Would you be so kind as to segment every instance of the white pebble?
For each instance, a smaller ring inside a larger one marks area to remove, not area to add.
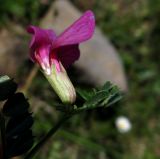
[[[125,133],[131,130],[132,126],[130,121],[127,117],[121,116],[117,118],[115,123],[117,128],[120,133]]]

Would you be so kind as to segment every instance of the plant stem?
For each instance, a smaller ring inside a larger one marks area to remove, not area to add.
[[[32,82],[36,75],[38,71],[39,67],[39,66],[35,64],[31,71],[30,72],[27,79],[26,78],[26,83],[25,84],[22,88],[21,91],[25,93],[26,95],[27,93],[29,88],[32,83]]]
[[[36,145],[35,146],[26,156],[24,159],[30,159],[35,155],[37,151],[39,151],[40,148],[53,136],[57,130],[61,127],[64,122],[68,120],[71,116],[72,115],[64,115],[57,123],[54,127],[50,129],[50,130],[46,135],[43,139],[42,137],[42,140]]]

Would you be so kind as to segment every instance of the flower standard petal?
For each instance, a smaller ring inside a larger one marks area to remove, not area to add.
[[[78,44],[87,40],[91,38],[94,32],[95,26],[95,20],[94,15],[92,11],[86,11],[82,16],[69,27],[61,34],[60,34],[54,42],[53,45],[54,48],[58,48],[58,47],[67,45]]]
[[[78,44],[91,38],[94,32],[95,26],[95,20],[94,15],[92,11],[86,11],[82,16],[69,27],[61,34],[57,38],[52,44],[52,48],[56,50],[57,50],[57,55],[60,59],[65,68],[69,66],[79,58],[80,54],[79,47],[78,49]],[[53,57],[51,54],[51,61],[53,61],[52,58]],[[50,53],[52,54],[56,52],[54,51]]]

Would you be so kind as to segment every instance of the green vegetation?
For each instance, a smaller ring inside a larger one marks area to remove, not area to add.
[[[0,0],[1,5],[0,6],[0,26],[2,26],[8,22],[12,21],[11,20],[25,26],[26,25],[29,23],[36,24],[37,24],[39,19],[47,9],[49,7],[49,3],[44,3],[43,5],[43,1],[35,0]],[[50,1],[51,0],[47,1],[50,2]]]
[[[77,158],[86,159],[156,159],[160,158],[160,114],[160,76],[159,72],[160,66],[160,9],[160,2],[157,0],[91,0],[87,1],[83,0],[71,0],[75,5],[83,11],[90,8],[96,13],[97,25],[101,28],[102,32],[110,39],[117,49],[121,57],[127,74],[129,90],[121,102],[117,105],[104,109],[99,108],[95,111],[89,111],[73,118],[63,128],[48,144],[35,159],[79,159]],[[48,84],[39,73],[30,89],[30,97],[36,94],[36,96],[30,101],[33,103],[39,104],[39,109],[35,116],[35,120],[34,131],[37,139],[43,135],[55,122],[59,114],[49,105],[55,106],[57,101],[53,101],[53,92]],[[0,7],[1,12],[0,17],[1,26],[3,26],[5,22],[11,19],[17,21],[23,25],[27,24],[29,22],[37,24],[42,12],[39,7],[46,9],[50,5],[43,6],[40,2],[35,0],[21,1],[16,1],[6,0]],[[115,127],[114,123],[116,118],[122,115],[128,116],[132,123],[132,130],[125,134],[120,134]],[[31,7],[28,11],[28,3],[29,3]],[[43,101],[47,101],[49,103],[44,103]],[[37,110],[34,105],[32,106]]]
[[[159,121],[160,119],[159,115],[160,109],[159,105],[160,101],[159,99],[160,95],[160,76],[159,72],[160,64],[160,53],[159,55],[160,47],[159,43],[160,37],[160,2],[156,1],[148,0],[135,0],[137,1],[129,0],[130,1],[124,0],[120,1],[116,0],[115,1],[109,0],[101,0],[97,1],[93,1],[92,6],[87,6],[87,7],[92,8],[95,12],[97,16],[97,22],[100,27],[104,33],[108,36],[119,52],[119,53],[122,58],[125,67],[128,80],[129,92],[125,98],[116,110],[117,115],[124,115],[128,116],[131,120],[133,125],[133,129],[129,134],[125,135],[117,135],[117,141],[110,148],[113,152],[111,158],[133,159],[131,158],[146,159],[155,159],[160,157],[159,150],[156,148],[160,145],[159,141],[160,133]],[[85,9],[86,5],[79,1],[78,5],[83,9]],[[113,146],[118,146],[116,154]],[[121,150],[121,152],[117,152]]]

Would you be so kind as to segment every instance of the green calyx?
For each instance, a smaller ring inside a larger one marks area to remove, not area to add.
[[[52,64],[51,73],[52,74],[48,75],[44,72],[43,73],[51,85],[52,87],[59,97],[64,104],[71,104],[75,102],[76,98],[76,94],[75,89],[68,76],[66,71],[62,65],[61,63],[60,66],[61,70],[59,73],[56,69],[54,64],[53,66]]]

